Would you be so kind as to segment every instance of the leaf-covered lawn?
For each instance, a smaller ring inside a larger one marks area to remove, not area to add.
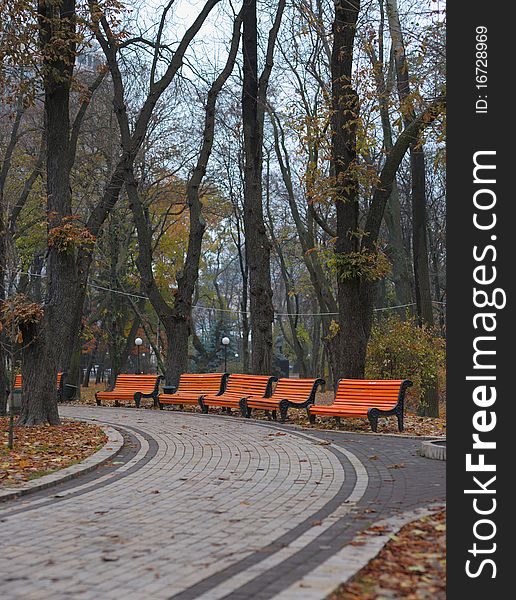
[[[371,432],[370,424],[366,418],[342,418],[340,428],[333,418],[317,417],[315,426],[310,424],[306,414],[306,410],[289,409],[287,422],[304,427],[326,430],[336,430],[354,432]],[[416,416],[413,401],[411,407],[406,410],[403,434],[415,436],[446,436],[445,404],[440,405],[441,414],[439,418],[422,417]],[[379,418],[378,433],[398,434],[397,421],[395,417]],[[81,398],[80,403],[90,405],[95,404],[94,394],[96,390],[105,390],[105,385],[101,384],[81,389]],[[333,392],[329,391],[317,394],[316,404],[332,404]],[[257,410],[252,413],[252,419],[268,419],[263,411]],[[152,399],[142,399],[142,408],[152,408]],[[185,406],[183,410],[187,412],[193,411],[198,412],[198,407]],[[210,407],[210,413],[223,413],[220,409]],[[121,406],[134,407],[134,403],[126,403]],[[114,402],[108,402],[103,401],[102,405],[114,405]],[[238,415],[239,411],[233,410],[233,414]],[[173,410],[171,407],[164,410]]]
[[[8,429],[9,421],[8,417],[0,417],[0,487],[7,486],[27,481],[81,461],[98,450],[106,443],[107,439],[103,431],[97,426],[64,419],[61,426],[14,427],[14,444],[12,452],[8,448]]]
[[[408,600],[444,600],[446,596],[446,512],[443,510],[418,520],[403,527],[397,535],[393,535],[391,539],[376,557],[352,579],[329,596],[327,600],[382,600],[402,598]]]

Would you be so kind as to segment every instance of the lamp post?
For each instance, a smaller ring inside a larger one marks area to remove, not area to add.
[[[141,346],[143,342],[142,338],[138,337],[135,340],[135,344],[137,347],[137,374],[140,374],[140,346]]]
[[[228,346],[230,342],[229,338],[225,336],[226,337],[223,337],[221,341],[224,347],[224,372],[227,372],[227,346]]]

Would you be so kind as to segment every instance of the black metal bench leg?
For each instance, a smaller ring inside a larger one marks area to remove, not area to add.
[[[338,426],[340,427],[341,425],[341,420],[339,416],[338,416],[334,417],[334,418],[337,425]]]
[[[280,413],[280,419],[282,423],[284,423],[287,417],[288,410],[289,406],[288,407],[288,402],[281,401],[279,405]]]
[[[368,413],[368,418],[371,428],[373,432],[377,432],[378,417],[373,410],[369,410]]]
[[[240,413],[242,417],[247,418],[250,416],[250,409],[248,409],[246,399],[242,398],[239,402]]]
[[[397,414],[398,426],[399,432],[402,432],[404,429],[404,419],[403,412],[401,412]]]
[[[312,423],[312,425],[316,423],[316,418],[315,414],[310,414],[312,413],[308,412],[308,418],[311,425]]]

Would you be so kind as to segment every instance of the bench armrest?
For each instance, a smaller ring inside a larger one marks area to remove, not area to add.
[[[384,410],[373,407],[369,408],[368,411],[367,416],[372,428],[373,432],[376,432],[377,428],[378,417],[397,415],[398,423],[398,428],[400,432],[403,431],[404,423],[404,399],[407,388],[413,386],[413,382],[409,380],[404,380],[400,386],[397,403],[391,410]]]
[[[134,395],[138,395],[143,398],[147,398],[154,397],[156,396],[156,392],[155,390],[149,393],[137,392],[136,391]]]
[[[278,381],[279,378],[276,376],[271,376],[267,384],[266,390],[264,396],[262,397],[267,398],[269,398],[272,394],[273,390],[272,389],[272,385],[273,383]]]
[[[218,396],[222,395],[226,390],[227,386],[227,382],[230,374],[228,373],[224,373],[222,377],[220,390],[214,395]]]

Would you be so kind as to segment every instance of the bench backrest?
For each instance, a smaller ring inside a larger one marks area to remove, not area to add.
[[[150,393],[154,391],[158,382],[158,376],[156,375],[119,374],[116,379],[114,389],[113,391],[128,392],[135,392]]]
[[[224,380],[227,376],[225,373],[209,373],[195,374],[185,373],[180,375],[178,386],[176,393],[202,393],[206,394],[217,393],[221,391]]]
[[[271,398],[276,400],[287,399],[296,402],[304,402],[314,396],[317,386],[324,383],[324,380],[320,379],[306,378],[280,378],[277,383]]]
[[[62,386],[63,388],[63,377],[64,373],[62,372],[58,372],[57,377],[57,389],[60,389]]]
[[[22,375],[18,373],[15,377],[14,389],[21,389],[22,387]],[[60,389],[62,386],[63,372],[59,372],[57,375],[57,389]]]
[[[334,405],[351,405],[373,407],[383,410],[388,410],[393,408],[397,403],[400,396],[400,391],[402,384],[407,380],[366,380],[340,379],[338,384],[334,400]]]
[[[271,393],[272,382],[277,380],[277,378],[273,376],[259,375],[235,374],[231,374],[228,378],[226,388],[224,393],[233,394],[241,394],[244,396],[254,395],[263,397]]]

